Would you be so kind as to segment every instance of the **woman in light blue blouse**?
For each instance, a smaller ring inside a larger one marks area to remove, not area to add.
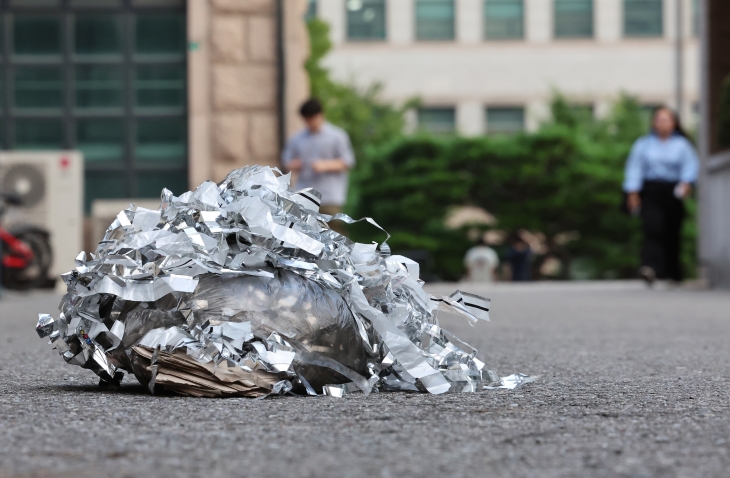
[[[640,276],[650,283],[657,279],[668,279],[679,282],[684,278],[680,262],[681,244],[681,233],[685,212],[683,200],[691,194],[693,185],[698,177],[699,161],[693,146],[682,129],[677,115],[668,108],[660,108],[654,113],[651,133],[637,140],[633,146],[626,165],[623,188],[627,195],[627,207],[632,214],[641,216],[644,239],[641,256],[642,265],[639,271]]]

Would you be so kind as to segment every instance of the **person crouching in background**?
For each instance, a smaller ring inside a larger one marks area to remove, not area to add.
[[[481,237],[476,245],[468,250],[464,259],[464,264],[467,270],[466,281],[471,282],[491,283],[496,281],[496,271],[500,263],[498,255],[488,244],[484,237]]]
[[[669,108],[663,107],[656,110],[653,116],[651,133],[638,139],[634,144],[626,164],[623,188],[627,195],[626,204],[630,213],[641,216],[643,239],[639,276],[651,284],[657,279],[667,279],[678,282],[683,281],[683,273],[680,261],[682,227],[685,216],[684,199],[690,195],[698,176],[699,162],[696,151],[681,126],[678,116]]]

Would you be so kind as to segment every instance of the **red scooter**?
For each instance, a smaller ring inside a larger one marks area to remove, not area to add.
[[[25,225],[14,226],[10,231],[0,225],[0,255],[1,259],[0,274],[2,286],[8,289],[23,290],[48,285],[48,272],[52,263],[53,257],[49,233],[43,229],[35,226]],[[7,206],[22,206],[22,200],[17,196],[10,194],[1,194],[0,199],[0,220],[4,216]]]

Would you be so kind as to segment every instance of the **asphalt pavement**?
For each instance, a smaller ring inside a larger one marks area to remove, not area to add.
[[[648,290],[634,281],[601,283],[504,285],[463,289],[492,296],[492,322],[471,327],[465,323],[442,324],[479,349],[487,366],[505,375],[518,371],[539,376],[539,380],[512,391],[503,390],[434,396],[412,393],[351,394],[343,398],[201,399],[147,395],[132,377],[126,377],[120,390],[99,389],[94,373],[67,364],[33,331],[38,312],[55,312],[60,297],[51,293],[7,294],[0,298],[0,477],[132,477],[145,476],[194,477],[462,477],[723,477],[730,476],[730,292],[678,289]],[[430,286],[432,292],[450,292],[454,287]]]

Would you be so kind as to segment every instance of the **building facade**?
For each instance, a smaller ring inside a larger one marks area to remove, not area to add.
[[[577,105],[592,109],[596,116],[605,115],[621,91],[634,95],[647,107],[667,104],[676,108],[679,97],[682,116],[694,123],[699,99],[699,42],[697,36],[697,2],[693,0],[319,0],[310,2],[310,13],[330,24],[333,50],[325,62],[336,79],[365,86],[375,82],[383,83],[385,99],[400,102],[418,95],[424,106],[412,119],[413,126],[436,132],[457,132],[467,135],[533,130],[549,115],[549,101],[555,91],[559,91]]]
[[[87,212],[95,199],[158,197],[163,186],[178,194],[207,179],[219,180],[232,169],[247,164],[277,165],[282,138],[297,127],[296,106],[308,95],[308,82],[302,66],[308,55],[308,38],[303,18],[308,4],[303,0],[0,0],[0,150],[81,150],[85,159],[85,205]]]

